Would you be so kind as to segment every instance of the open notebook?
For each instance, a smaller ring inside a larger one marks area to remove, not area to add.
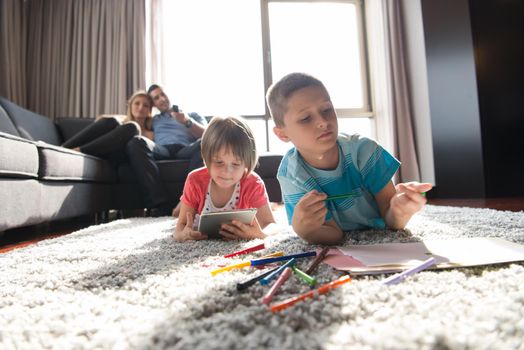
[[[323,262],[328,264],[337,269],[348,271],[353,274],[372,274],[396,272],[407,269],[424,261],[430,257],[434,257],[438,263],[431,268],[445,268],[484,265],[520,261],[524,261],[524,245],[511,242],[498,238],[460,238],[445,240],[430,240],[407,243],[392,243],[365,245],[352,245],[331,249]]]

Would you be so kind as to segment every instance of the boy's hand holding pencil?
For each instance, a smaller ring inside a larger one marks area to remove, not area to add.
[[[315,190],[313,190],[304,195],[298,202],[294,210],[292,222],[293,227],[297,232],[305,232],[314,231],[324,224],[326,213],[327,215],[327,209],[324,202],[327,197],[326,193],[320,193]]]
[[[300,199],[295,208],[292,220],[292,226],[294,231],[303,239],[307,242],[313,244],[334,244],[339,242],[343,238],[343,233],[334,220],[325,221],[327,212],[326,201],[329,197],[324,193],[320,193],[315,190],[309,192]]]

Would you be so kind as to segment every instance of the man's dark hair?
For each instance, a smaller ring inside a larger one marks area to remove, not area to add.
[[[154,90],[162,87],[160,87],[160,86],[156,84],[151,84],[147,91],[148,96],[153,90]]]

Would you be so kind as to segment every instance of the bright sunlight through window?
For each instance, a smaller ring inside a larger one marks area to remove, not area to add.
[[[355,4],[348,3],[301,3],[269,2],[269,12],[273,81],[277,80],[286,74],[292,72],[306,72],[315,76],[324,82],[329,92],[334,105],[337,109],[358,108],[364,108],[363,94],[361,54]]]
[[[172,96],[172,102],[178,104],[184,109],[198,112],[203,115],[231,114],[236,115],[263,115],[265,111],[262,51],[262,40],[260,16],[260,5],[258,0],[178,0],[163,2],[164,14],[170,14],[164,18],[165,54],[165,64],[167,79],[166,88]]]
[[[194,111],[203,116],[224,115],[240,115],[246,117],[255,134],[258,150],[283,153],[293,145],[279,141],[273,133],[273,121],[266,122],[265,93],[268,86],[290,72],[302,71],[313,75],[322,80],[328,89],[338,115],[340,132],[355,133],[373,137],[373,121],[369,102],[363,38],[362,10],[360,2],[349,0],[345,1],[223,0],[159,0],[161,4],[161,30],[163,38],[163,70],[161,74],[163,84],[172,102],[187,112]]]

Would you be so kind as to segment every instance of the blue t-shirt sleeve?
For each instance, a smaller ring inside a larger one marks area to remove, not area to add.
[[[205,126],[207,123],[206,119],[199,115],[199,114],[195,112],[191,112],[187,114],[192,118],[192,119]]]
[[[400,166],[400,162],[375,141],[364,137],[359,139],[356,147],[358,168],[359,168],[364,186],[374,195],[384,188],[391,179]]]
[[[280,164],[277,174],[277,178],[280,184],[283,199],[289,224],[291,225],[294,209],[299,200],[308,192],[300,181],[297,181],[297,176],[295,176],[298,164],[296,158],[296,154],[290,150],[283,158]]]

